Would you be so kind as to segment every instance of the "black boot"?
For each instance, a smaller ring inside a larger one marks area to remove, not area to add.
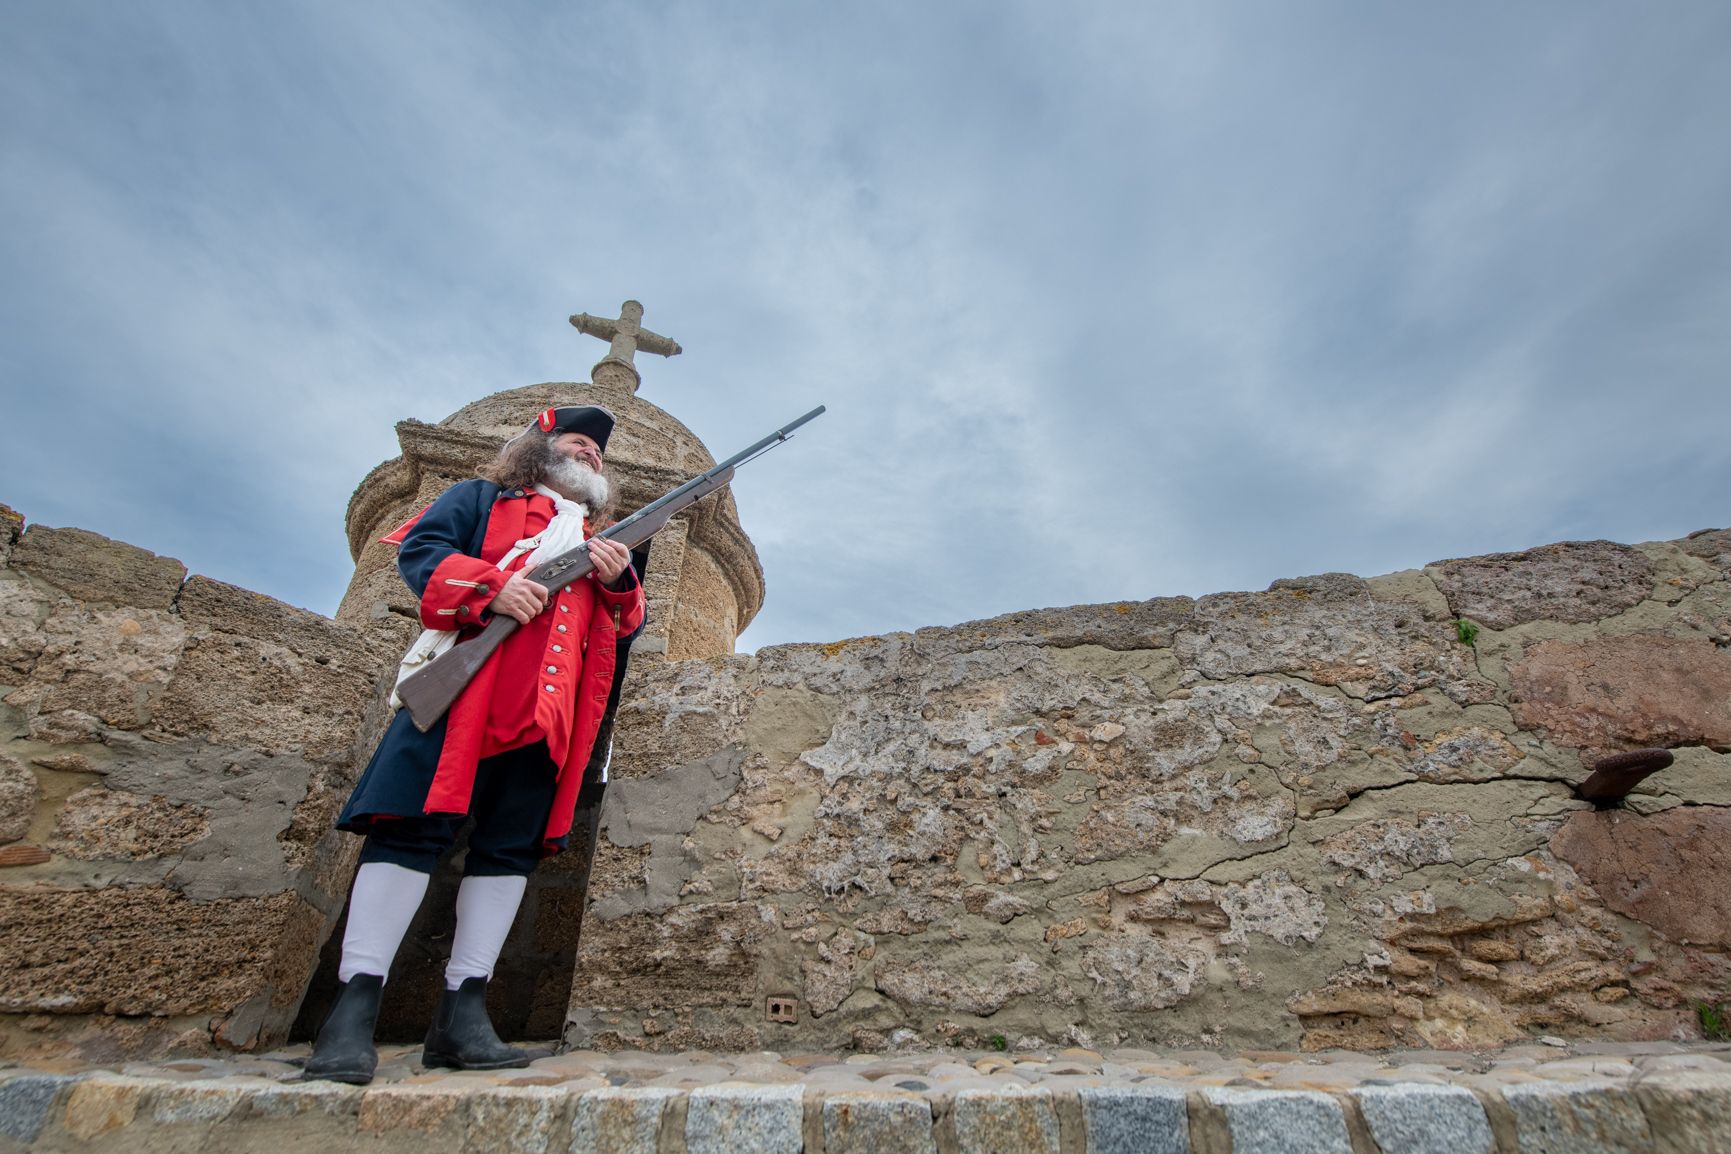
[[[495,1031],[485,1007],[486,977],[471,977],[464,980],[458,989],[444,991],[425,1041],[422,1062],[425,1067],[485,1070],[525,1067],[531,1063],[531,1053],[503,1044]]]
[[[356,974],[344,986],[321,1028],[303,1075],[305,1080],[322,1079],[364,1086],[372,1080],[378,1061],[373,1039],[384,978],[378,975]]]

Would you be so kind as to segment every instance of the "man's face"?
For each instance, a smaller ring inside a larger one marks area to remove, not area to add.
[[[600,448],[592,438],[584,434],[575,432],[560,432],[553,440],[554,451],[574,461],[581,462],[597,473],[602,472],[602,456]]]

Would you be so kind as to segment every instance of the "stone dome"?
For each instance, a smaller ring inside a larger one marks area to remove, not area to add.
[[[414,607],[394,570],[394,551],[377,540],[490,458],[501,443],[525,429],[545,407],[597,403],[613,412],[617,420],[605,457],[621,512],[639,507],[716,462],[698,437],[661,408],[637,396],[625,382],[609,383],[548,382],[495,393],[465,406],[435,425],[407,419],[396,426],[403,455],[380,465],[361,482],[348,506],[347,529],[357,572],[338,612],[339,618],[377,621],[389,614],[414,618]],[[763,573],[753,545],[741,526],[732,493],[725,489],[678,517],[653,539],[646,587],[652,621],[637,649],[675,659],[727,654],[764,601]]]

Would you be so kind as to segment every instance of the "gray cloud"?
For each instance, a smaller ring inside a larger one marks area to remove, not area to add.
[[[745,645],[912,628],[1036,605],[1241,588],[1324,568],[1375,572],[1563,537],[1653,538],[1726,521],[1731,349],[1731,162],[1720,142],[1731,104],[1731,13],[1712,3],[1670,5],[1661,19],[1620,6],[1092,5],[810,6],[234,5],[157,3],[110,10],[63,5],[16,15],[0,54],[0,202],[6,439],[0,497],[42,522],[84,525],[184,559],[197,570],[330,612],[350,572],[340,517],[352,486],[394,450],[393,422],[438,419],[485,392],[584,374],[601,350],[562,321],[636,296],[687,354],[644,363],[645,393],[726,453],[821,400],[832,412],[736,482],[741,513],[763,556],[771,597]]]

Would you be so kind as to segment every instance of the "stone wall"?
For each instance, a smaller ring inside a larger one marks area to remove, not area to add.
[[[284,1037],[347,885],[355,845],[329,827],[353,779],[357,734],[376,730],[375,684],[395,654],[370,645],[358,631],[243,589],[188,574],[180,562],[80,530],[31,525],[0,505],[0,926],[0,1057],[117,1054],[272,1044]]]
[[[956,1045],[1486,1047],[1537,1034],[1626,1039],[1696,1036],[1695,1003],[1724,1001],[1731,979],[1731,531],[1654,544],[1566,543],[1520,553],[1451,561],[1368,580],[1340,573],[1275,583],[1268,591],[1034,611],[948,628],[641,667],[625,705],[565,1034],[572,1046],[747,1049]],[[1671,747],[1677,759],[1618,810],[1599,812],[1572,793],[1596,756],[1641,746]]]
[[[1537,1033],[1623,1040],[1693,1035],[1696,1004],[1725,1002],[1731,976],[1731,531],[1632,547],[1594,541],[1449,562],[1369,580],[1338,574],[1276,583],[1269,591],[1046,610],[908,634],[637,665],[625,705],[582,938],[564,888],[518,928],[520,962],[553,950],[578,952],[564,1035],[572,1045],[663,1049],[931,1045],[1489,1046]],[[389,609],[336,622],[200,576],[170,559],[75,529],[30,526],[0,505],[0,1047],[0,1057],[106,1055],[272,1044],[285,1035],[345,893],[356,843],[329,825],[384,719],[376,687],[413,625]],[[1572,792],[1599,755],[1645,745],[1672,748],[1677,761],[1616,810],[1597,812]],[[559,992],[534,986],[525,1019],[557,1021]]]

